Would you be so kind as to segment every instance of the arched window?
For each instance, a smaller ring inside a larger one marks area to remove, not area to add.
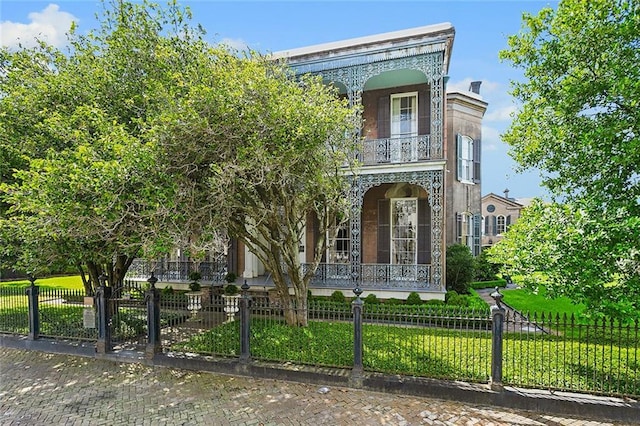
[[[505,216],[501,215],[498,215],[497,218],[496,234],[504,234],[506,231],[506,221]]]

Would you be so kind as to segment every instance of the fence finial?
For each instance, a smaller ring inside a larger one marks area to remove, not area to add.
[[[501,307],[501,300],[503,299],[503,295],[499,292],[499,287],[496,286],[494,292],[489,295],[496,301],[496,305],[499,307]]]

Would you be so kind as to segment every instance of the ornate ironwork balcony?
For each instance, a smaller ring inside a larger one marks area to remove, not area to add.
[[[410,265],[370,264],[361,264],[361,270],[360,277],[362,288],[367,289],[391,289],[424,290],[431,289],[431,265],[416,264]],[[350,276],[351,268],[350,264],[320,264],[317,269],[314,277],[312,281],[312,286],[316,288],[328,287],[335,288],[351,288],[352,284],[350,280]]]
[[[441,154],[435,155],[431,146],[430,135],[413,136],[376,139],[367,139],[362,142],[362,147],[359,154],[359,160],[365,165],[393,164],[400,163],[420,162],[443,158]]]
[[[226,259],[221,259],[215,262],[199,262],[196,270],[196,266],[193,262],[181,261],[167,261],[163,260],[153,261],[149,261],[142,259],[135,259],[127,273],[127,278],[134,279],[146,279],[153,273],[160,282],[188,282],[190,273],[196,271],[201,274],[201,281],[207,283],[223,283],[226,273]]]

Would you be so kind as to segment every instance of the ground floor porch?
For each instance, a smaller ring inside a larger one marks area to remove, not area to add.
[[[360,274],[356,284],[363,290],[363,298],[372,293],[382,299],[394,298],[405,299],[412,292],[418,292],[424,300],[431,299],[444,299],[444,292],[437,286],[431,284],[431,265],[412,264],[395,265],[389,264],[362,264],[359,266]],[[137,258],[131,266],[126,278],[135,281],[145,281],[153,274],[158,280],[156,287],[161,288],[169,286],[177,290],[182,289],[186,290],[191,281],[189,277],[192,272],[197,271],[201,274],[200,284],[207,286],[221,287],[226,283],[225,279],[227,268],[226,262],[172,262],[160,261],[152,262]],[[354,288],[354,282],[351,278],[351,265],[344,263],[320,263],[310,284],[310,289],[314,295],[327,296],[337,290],[342,291],[347,297],[351,296]],[[235,284],[240,285],[246,281],[252,290],[267,291],[274,286],[270,272],[262,270],[250,276],[238,276]],[[303,270],[311,266],[307,264],[303,264]]]

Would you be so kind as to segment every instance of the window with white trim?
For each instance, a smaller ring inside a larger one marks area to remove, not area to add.
[[[504,234],[506,231],[506,221],[505,216],[501,215],[498,215],[497,218],[496,233],[499,234]]]
[[[391,95],[391,137],[400,137],[417,136],[418,132],[418,92],[411,92],[409,93],[395,94]]]
[[[474,183],[474,140],[468,136],[464,135],[457,135],[457,176],[459,181],[467,183]]]
[[[329,240],[328,255],[329,263],[348,263],[350,259],[349,257],[350,239],[350,222],[348,221],[340,225],[337,230],[335,226],[329,230],[329,235],[331,236],[335,235],[335,237]]]
[[[418,202],[417,198],[404,198],[400,199],[391,199],[391,263],[395,264],[410,265],[417,264],[417,250],[418,246],[417,241],[418,217]]]

